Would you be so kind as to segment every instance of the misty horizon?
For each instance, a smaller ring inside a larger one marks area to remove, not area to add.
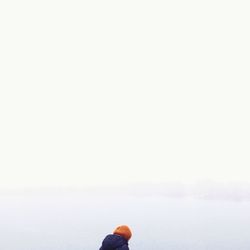
[[[31,195],[68,195],[105,196],[114,196],[118,195],[142,197],[147,196],[157,196],[177,198],[192,198],[197,199],[220,200],[249,201],[250,201],[250,182],[226,182],[226,183],[210,181],[205,182],[187,183],[176,182],[154,183],[135,183],[128,185],[116,185],[92,187],[54,187],[37,187],[15,188],[0,188],[0,195],[22,194]]]

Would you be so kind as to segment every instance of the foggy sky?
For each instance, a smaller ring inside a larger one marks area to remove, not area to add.
[[[0,187],[83,186],[93,186],[147,182],[158,183],[166,181],[193,182],[202,180],[229,181],[249,181],[250,120],[249,115],[250,100],[249,73],[250,43],[249,26],[249,3],[245,1],[105,1],[54,1],[38,2],[28,1],[5,1],[0,4],[1,31],[0,62],[1,69],[0,80]]]

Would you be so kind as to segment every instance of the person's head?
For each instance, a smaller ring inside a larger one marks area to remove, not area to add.
[[[132,233],[129,227],[125,225],[120,225],[122,226],[118,226],[114,231],[113,234],[115,234],[119,235],[123,237],[127,240],[131,240],[130,239],[132,235]]]

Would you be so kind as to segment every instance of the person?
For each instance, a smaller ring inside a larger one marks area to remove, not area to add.
[[[128,242],[130,239],[132,235],[132,233],[130,229],[127,225],[120,225],[122,226],[118,226],[114,231],[113,234],[110,234],[105,237],[99,250],[129,250]]]

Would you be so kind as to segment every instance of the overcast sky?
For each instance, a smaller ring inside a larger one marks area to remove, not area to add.
[[[71,1],[9,1],[0,2],[0,73],[0,187],[76,186],[126,184],[133,182],[156,182],[169,181],[192,182],[198,180],[235,181],[249,181],[250,175],[250,78],[249,74],[250,64],[249,1]]]

